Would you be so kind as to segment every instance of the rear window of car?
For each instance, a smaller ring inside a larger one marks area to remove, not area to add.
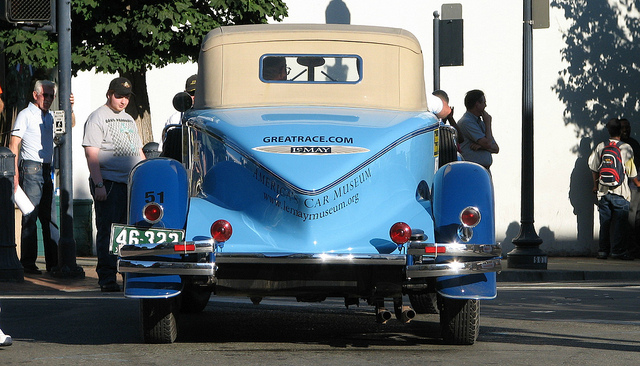
[[[362,60],[359,56],[353,55],[335,55],[313,54],[296,55],[284,54],[267,54],[260,57],[260,79],[266,83],[358,83],[362,78]]]

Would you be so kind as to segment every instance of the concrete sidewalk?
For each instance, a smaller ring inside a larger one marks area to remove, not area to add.
[[[565,281],[569,282],[580,281],[610,281],[614,282],[625,281],[640,281],[640,260],[629,261],[615,260],[610,259],[604,260],[600,260],[593,257],[548,257],[548,265],[546,270],[536,270],[516,269],[508,268],[507,260],[503,260],[503,270],[497,277],[499,282],[558,282]]]
[[[44,271],[45,266],[44,257],[39,257],[35,264],[44,272],[41,275],[25,274],[23,282],[0,282],[0,296],[27,296],[50,295],[61,292],[69,293],[92,292],[96,292],[101,293],[98,283],[98,277],[95,268],[97,260],[95,257],[77,258],[76,263],[84,269],[85,277],[80,279],[66,278],[53,278],[51,274]]]
[[[640,260],[630,261],[610,260],[598,260],[594,258],[580,257],[549,257],[548,262],[548,268],[544,270],[513,269],[508,267],[507,261],[503,259],[503,270],[497,277],[499,282],[561,282],[594,281],[633,282],[640,281]],[[41,275],[34,275],[28,274],[24,276],[24,282],[0,282],[0,296],[26,296],[51,295],[61,292],[70,293],[101,292],[97,282],[97,275],[95,271],[96,258],[91,257],[87,258],[77,258],[77,264],[85,270],[85,279],[65,279],[55,278],[46,272]],[[40,268],[46,268],[42,257],[36,262]]]

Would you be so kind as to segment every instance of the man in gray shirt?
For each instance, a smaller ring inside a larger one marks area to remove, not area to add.
[[[464,102],[467,110],[457,123],[458,127],[464,138],[460,146],[461,152],[465,160],[475,162],[489,170],[492,163],[492,154],[497,154],[499,151],[499,147],[494,138],[492,132],[492,118],[486,111],[486,99],[484,93],[479,90],[471,90],[466,94]]]
[[[135,164],[144,159],[142,144],[135,121],[125,110],[129,102],[132,87],[130,81],[122,77],[112,79],[107,94],[107,102],[91,114],[86,121],[82,143],[90,172],[90,188],[95,204],[97,234],[96,235],[96,246],[98,261],[96,269],[99,278],[98,282],[103,292],[118,292],[120,288],[116,280],[117,276],[117,258],[109,253],[111,224],[116,223],[126,224],[127,218],[127,186],[129,173]]]

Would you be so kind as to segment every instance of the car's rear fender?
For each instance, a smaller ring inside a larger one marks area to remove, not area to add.
[[[434,219],[436,243],[451,243],[474,244],[480,247],[484,244],[495,244],[495,218],[493,185],[489,172],[479,164],[463,161],[447,164],[438,170],[434,178],[432,207]],[[484,299],[490,299],[496,297],[496,272],[460,276],[443,276],[436,279],[436,290],[443,296],[451,298]],[[480,221],[475,227],[471,228],[472,236],[468,241],[462,240],[459,234],[461,226],[461,212],[468,207],[474,207],[480,212]],[[437,261],[448,261],[452,259],[442,255]]]
[[[184,229],[186,221],[189,203],[188,192],[188,179],[186,170],[178,161],[168,158],[155,158],[145,160],[134,167],[129,178],[129,206],[128,221],[129,225],[177,229]],[[126,273],[125,280],[125,296],[140,298],[166,298],[176,296],[181,293],[183,285],[180,275],[151,275],[132,273]],[[157,202],[162,209],[162,216],[158,222],[151,224],[144,219],[143,209],[151,202]]]

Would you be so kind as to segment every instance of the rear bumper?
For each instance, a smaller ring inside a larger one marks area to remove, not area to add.
[[[118,263],[118,270],[123,273],[131,273],[157,275],[187,275],[215,277],[218,268],[227,264],[239,265],[243,264],[252,265],[262,264],[275,265],[333,265],[356,266],[395,266],[405,273],[405,278],[422,278],[497,272],[501,270],[501,250],[499,244],[437,244],[411,243],[406,254],[309,254],[299,253],[291,254],[269,253],[226,253],[216,252],[216,243],[212,239],[207,240],[162,244],[126,245],[121,248]],[[198,262],[167,258],[162,256],[197,253],[208,254],[208,260]]]

